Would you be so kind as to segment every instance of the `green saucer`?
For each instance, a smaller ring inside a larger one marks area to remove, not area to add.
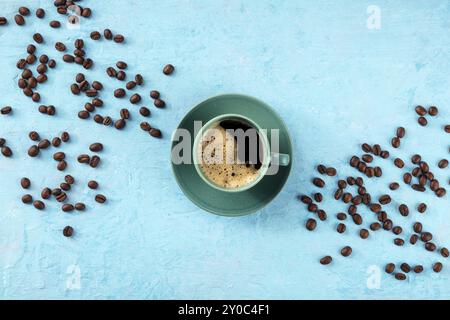
[[[270,140],[270,129],[279,129],[280,146],[278,152],[288,154],[291,158],[290,166],[280,167],[277,174],[272,176],[266,176],[255,186],[249,190],[237,193],[228,193],[214,189],[202,180],[198,174],[193,164],[172,165],[174,175],[182,191],[194,204],[211,213],[224,216],[236,217],[253,213],[261,209],[272,201],[282,189],[286,182],[291,170],[293,157],[292,152],[292,146],[288,131],[283,121],[273,109],[264,103],[249,96],[234,94],[215,96],[201,103],[190,111],[181,122],[178,128],[188,129],[194,141],[194,121],[200,121],[204,124],[210,120],[222,114],[228,113],[239,114],[251,119],[257,123],[263,128],[268,129],[268,136]],[[172,148],[179,142],[172,142]]]

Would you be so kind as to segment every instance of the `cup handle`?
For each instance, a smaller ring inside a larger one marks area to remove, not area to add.
[[[290,163],[290,156],[289,154],[273,153],[271,155],[271,162],[273,165],[282,166],[288,166]]]

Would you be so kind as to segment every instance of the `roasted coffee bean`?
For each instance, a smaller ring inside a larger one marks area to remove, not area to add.
[[[82,8],[81,16],[85,18],[89,18],[92,14],[92,10],[89,8]]]
[[[411,244],[413,245],[416,244],[419,238],[419,236],[415,234],[413,234],[413,236],[412,234],[409,241],[410,243]]]
[[[38,69],[36,69],[39,74],[43,74],[47,72],[47,66],[45,64],[41,64],[36,68]]]
[[[416,191],[423,192],[425,192],[426,189],[422,186],[419,184],[414,184],[410,187]]]
[[[326,172],[326,168],[327,170],[326,166],[325,166],[321,164],[320,163],[317,167],[317,171],[321,174],[325,174]]]
[[[98,167],[99,164],[101,160],[98,156],[95,155],[91,157],[89,164],[92,168],[94,168]]]
[[[380,204],[385,205],[390,203],[391,202],[391,198],[390,196],[386,194],[387,195],[384,195],[380,196],[379,200]]]
[[[39,102],[40,100],[40,94],[36,92],[34,93],[33,93],[31,97],[34,102]]]
[[[84,47],[84,41],[81,39],[76,39],[74,43],[74,47],[77,49],[82,50]]]
[[[351,194],[349,193],[344,193],[342,197],[343,202],[345,203],[349,203],[352,199],[353,198]]]
[[[76,209],[74,210],[80,211],[84,211],[86,208],[85,204],[81,203],[76,203],[74,207]]]
[[[424,203],[420,203],[417,208],[417,211],[420,213],[424,213],[426,211],[427,207],[428,206]]]
[[[101,36],[100,32],[96,31],[92,31],[94,32],[91,32],[90,37],[93,40],[100,40],[101,38]]]
[[[356,195],[358,196],[353,197],[352,201],[353,205],[357,206],[361,204],[362,202],[362,196],[360,195]],[[362,188],[361,186],[360,188]]]
[[[425,186],[428,180],[426,176],[425,175],[421,175],[419,179],[419,185],[423,187]]]
[[[387,221],[388,219],[387,213],[384,211],[380,211],[382,212],[377,213],[377,217],[378,221],[383,222],[383,223]]]
[[[370,210],[375,213],[379,213],[382,209],[381,205],[377,203],[372,204],[370,206]]]
[[[39,57],[39,62],[44,64],[48,63],[49,59],[47,55],[44,54]]]
[[[30,187],[31,183],[29,179],[25,177],[21,179],[21,185],[23,189],[28,189]]]
[[[78,73],[75,78],[76,82],[80,84],[81,83],[86,80],[84,74],[80,73]]]
[[[402,233],[403,231],[403,229],[399,226],[397,226],[393,228],[392,231],[394,234],[398,235]]]
[[[316,228],[317,224],[316,220],[312,219],[308,219],[306,223],[306,229],[310,231],[312,231]]]
[[[364,142],[361,146],[362,150],[367,153],[372,153],[372,148],[369,144],[365,143]]]
[[[392,274],[394,272],[395,268],[395,264],[391,263],[388,263],[385,267],[385,272],[389,274]]]
[[[337,229],[336,229],[338,233],[342,234],[343,233],[346,231],[346,225],[342,223],[340,223],[337,225]]]
[[[44,42],[44,40],[43,36],[39,33],[35,33],[33,36],[33,40],[37,43],[40,44]]]
[[[393,139],[392,137],[391,144],[394,148],[399,148],[401,143],[399,138],[398,137],[394,137]]]
[[[98,94],[97,90],[93,89],[88,89],[90,90],[86,90],[85,95],[86,93],[86,96],[90,97],[94,97],[98,96]]]
[[[137,94],[133,94],[130,98],[130,103],[135,104],[139,103],[141,101],[141,97],[140,95],[136,93]]]
[[[64,160],[63,160],[59,162],[57,166],[57,170],[62,171],[64,171],[67,167],[67,162]]]
[[[88,186],[90,189],[94,189],[94,190],[98,188],[98,183],[96,181],[92,180],[88,182]]]
[[[360,159],[356,156],[353,156],[350,160],[350,166],[355,167],[355,168],[358,167],[359,163],[360,163]]]
[[[71,204],[64,204],[62,207],[62,211],[65,212],[70,212],[74,210],[74,206]]]
[[[103,120],[104,120],[102,116],[98,114],[97,113],[94,117],[94,121],[99,124],[103,124]]]
[[[374,168],[370,167],[366,167],[368,168],[365,168],[364,173],[365,173],[367,177],[372,178],[375,174]]]
[[[166,75],[170,75],[174,72],[175,68],[173,65],[170,64],[166,65],[163,69],[163,73]]]
[[[154,99],[159,99],[160,95],[160,93],[158,91],[154,90],[153,89],[150,93],[150,97]]]
[[[32,146],[28,149],[28,155],[31,157],[35,157],[39,154],[40,150],[39,150],[38,146],[34,146],[36,145]]]
[[[413,228],[414,232],[419,233],[421,233],[423,228],[422,224],[420,222],[416,222],[413,226]]]
[[[52,195],[56,197],[60,195],[62,192],[63,191],[59,188],[54,188],[51,193],[52,193]]]
[[[24,69],[22,73],[22,78],[24,79],[28,79],[32,77],[33,75],[32,71],[28,69]]]
[[[402,281],[406,280],[406,275],[402,273],[396,273],[395,275],[395,279],[400,280],[398,281]]]
[[[113,39],[115,43],[123,43],[125,41],[125,37],[123,35],[117,34],[119,35],[115,35]]]
[[[442,263],[438,262],[434,264],[433,267],[433,271],[437,273],[441,272],[443,268],[443,267]]]
[[[117,73],[117,71],[113,68],[112,67],[108,67],[106,70],[107,73],[109,77],[116,77]]]
[[[51,144],[53,145],[51,146],[58,147],[61,145],[61,139],[58,137],[54,137],[56,138],[53,138]]]
[[[143,76],[140,74],[136,74],[135,79],[135,83],[138,85],[143,85],[144,81]]]
[[[450,125],[445,125],[444,130],[446,133],[450,133]]]
[[[8,24],[8,22],[7,18],[3,17],[0,17],[0,26]]]
[[[131,90],[136,87],[136,82],[132,81],[128,81],[130,82],[127,82],[126,86],[127,90]]]
[[[102,204],[106,202],[106,200],[107,200],[105,196],[101,194],[97,194],[95,197],[95,201]]]
[[[61,27],[61,23],[59,21],[55,20],[54,20],[49,23],[50,27],[55,28],[59,28]]]
[[[428,242],[426,243],[425,244],[425,248],[427,251],[434,252],[436,249],[436,245],[434,243]]]
[[[40,19],[44,18],[45,16],[45,10],[41,8],[38,8],[36,11],[36,17]]]
[[[61,140],[64,142],[68,142],[70,140],[70,136],[68,132],[63,132],[61,135]]]
[[[429,232],[423,232],[421,235],[421,240],[424,242],[428,242],[432,240],[433,239],[433,235]]]
[[[353,222],[357,225],[361,225],[363,221],[362,216],[357,213],[351,214],[352,216]]]
[[[400,266],[400,268],[403,272],[408,273],[411,271],[411,266],[410,268],[409,264],[405,263],[402,263]]]
[[[315,193],[314,196],[315,201],[320,203],[320,201],[321,203],[323,199],[323,195],[320,193]]]
[[[120,88],[118,90],[117,88],[114,92],[114,96],[117,98],[121,98],[125,97],[126,93],[126,91],[124,89]]]
[[[431,116],[436,116],[438,113],[438,108],[435,106],[430,106],[428,110],[428,114]]]
[[[439,161],[438,166],[439,168],[443,169],[448,167],[449,161],[447,159],[443,159]]]
[[[55,68],[56,66],[56,61],[52,59],[51,58],[48,62],[48,67],[51,68]]]
[[[325,186],[325,182],[322,179],[318,178],[314,178],[312,181],[315,186],[321,188],[322,188]]]
[[[409,173],[405,173],[403,176],[403,180],[405,184],[411,184],[412,179],[412,175]]]
[[[361,229],[359,233],[359,234],[362,239],[367,239],[369,236],[369,231],[366,229]]]
[[[90,162],[90,156],[85,154],[81,154],[83,155],[79,155],[77,158],[78,162],[81,163],[85,163],[85,164]]]
[[[338,183],[338,187],[341,189],[345,189],[347,186],[347,182],[344,180],[339,180]]]
[[[150,116],[151,112],[150,111],[147,107],[141,107],[139,111],[142,116],[146,117]]]
[[[99,91],[103,89],[103,84],[101,82],[97,81],[93,81],[92,84],[92,86],[94,89]]]
[[[72,237],[74,232],[74,229],[70,226],[66,226],[63,230],[63,235],[66,237]]]
[[[79,95],[81,91],[79,87],[76,83],[73,83],[70,87],[70,89],[72,93],[72,94],[77,95]]]
[[[41,195],[42,199],[49,199],[51,196],[51,189],[47,188],[45,188],[41,191]]]
[[[11,157],[13,153],[11,149],[7,146],[3,146],[2,148],[1,146],[1,152],[3,156],[7,157]]]
[[[418,123],[422,126],[426,126],[428,123],[427,119],[424,117],[419,117],[418,119]]]
[[[82,64],[84,69],[90,69],[94,64],[93,60],[89,58],[85,60]]]
[[[95,106],[91,103],[86,103],[84,107],[86,111],[90,112],[94,112],[95,110]]]
[[[75,57],[69,54],[65,54],[63,57],[63,61],[67,63],[73,63],[75,61]]]
[[[434,179],[430,181],[430,188],[432,191],[436,191],[438,190],[440,186],[438,181]]]
[[[325,265],[327,265],[331,263],[332,261],[332,257],[330,256],[326,256],[320,259],[320,264]]]
[[[414,267],[413,271],[418,274],[423,272],[424,268],[422,267],[424,266],[418,265]]]
[[[446,248],[444,247],[440,249],[440,252],[443,257],[448,258],[449,256],[449,250]]]
[[[165,106],[165,102],[163,100],[159,99],[155,99],[154,101],[154,105],[158,108],[164,108]]]
[[[392,230],[393,224],[391,220],[389,219],[387,219],[387,220],[383,222],[383,229],[387,231],[388,231]]]
[[[355,185],[356,182],[354,178],[352,177],[347,177],[346,182],[347,180],[347,183],[351,186]]]
[[[14,16],[15,23],[20,26],[24,25],[25,24],[25,20],[24,17],[18,14]]]
[[[337,172],[335,168],[331,167],[328,167],[326,170],[326,174],[329,176],[336,176]]]
[[[66,175],[65,178],[66,183],[70,185],[72,185],[76,182],[75,181],[74,177],[70,175]]]
[[[399,207],[399,211],[401,215],[405,217],[409,215],[409,209],[407,205],[403,204],[402,203]]]
[[[90,113],[89,112],[85,110],[82,110],[78,112],[78,117],[81,119],[88,119],[90,117]]]
[[[421,161],[419,165],[422,172],[423,173],[425,173],[429,172],[429,167],[427,163],[423,161]]]
[[[347,257],[351,255],[352,253],[352,248],[349,246],[345,246],[345,247],[341,249],[341,254],[343,257]]]
[[[150,135],[155,138],[161,138],[162,136],[162,134],[160,130],[155,128],[151,128],[149,132]]]
[[[404,127],[398,127],[396,132],[396,136],[401,139],[402,138],[405,136],[406,130]]]
[[[66,183],[61,183],[60,186],[61,189],[65,191],[69,191],[71,188],[70,184]]]
[[[103,33],[105,38],[105,39],[110,40],[113,38],[113,35],[111,30],[109,29],[105,29]]]
[[[103,125],[108,126],[112,125],[113,123],[113,121],[111,117],[107,116],[103,119]]]
[[[120,130],[123,129],[126,125],[126,121],[124,119],[120,119],[116,121],[114,125],[116,129]]]
[[[345,220],[346,220],[347,216],[345,213],[342,212],[337,214],[337,219],[342,221]]]
[[[129,110],[124,108],[125,109],[121,109],[120,111],[120,115],[121,119],[128,119],[130,118],[130,114]]]
[[[371,202],[371,198],[370,194],[367,193],[362,196],[363,200],[363,203],[368,206]]]
[[[348,213],[352,216],[356,214],[357,212],[357,207],[354,205],[350,205],[348,208]]]
[[[382,169],[380,167],[376,166],[374,169],[374,173],[375,177],[381,177],[382,175]]]
[[[420,106],[416,106],[415,110],[418,115],[421,116],[425,116],[427,114],[427,110],[422,106],[418,105]]]
[[[100,98],[96,98],[92,100],[92,104],[96,107],[102,107],[104,103],[103,100],[99,99]]]
[[[56,196],[56,200],[61,203],[62,202],[64,202],[67,198],[67,194],[65,192],[61,192],[60,194]]]
[[[30,14],[30,10],[26,7],[20,7],[18,11],[20,15],[24,16],[28,16]]]
[[[380,157],[384,159],[385,159],[389,158],[390,154],[388,151],[384,150],[380,152]]]
[[[7,115],[11,113],[12,111],[12,107],[8,106],[6,106],[0,109],[0,113],[3,115]]]
[[[308,211],[312,212],[316,212],[318,210],[318,206],[314,203],[310,203],[308,206]]]
[[[127,63],[123,61],[118,61],[116,64],[117,68],[121,69],[123,70],[127,68]]]
[[[367,163],[371,163],[373,160],[373,156],[369,154],[365,154],[362,156],[362,160]]]
[[[403,168],[405,164],[403,160],[399,158],[396,158],[394,161],[395,166],[399,168]]]
[[[18,87],[22,89],[26,88],[28,84],[27,85],[27,81],[21,78],[18,81]]]
[[[381,151],[382,153],[381,146],[378,144],[374,144],[372,150],[373,154],[379,156],[381,156]]]
[[[45,209],[45,205],[42,201],[38,200],[35,200],[33,203],[34,207],[38,210],[43,210]]]
[[[343,194],[343,190],[341,189],[337,189],[334,195],[335,200],[339,200],[342,196]]]
[[[377,230],[381,229],[381,224],[377,222],[375,222],[370,225],[370,229],[373,231],[377,231]]]
[[[398,246],[403,246],[404,244],[404,240],[399,238],[395,238],[397,239],[394,239],[394,244]]]
[[[117,80],[122,81],[126,79],[126,74],[125,72],[121,70],[122,71],[118,71],[116,75],[116,79],[119,79]]]
[[[300,195],[302,196],[298,196],[298,199],[305,204],[309,205],[310,204],[312,203],[312,199],[309,197],[305,195]]]
[[[25,194],[27,195],[23,195],[22,198],[22,202],[25,204],[29,204],[33,202],[33,197],[29,194]]]
[[[89,151],[96,152],[101,152],[103,149],[103,145],[100,143],[95,143],[91,144],[89,148],[91,150]]]
[[[17,68],[22,70],[25,69],[27,62],[25,59],[22,59],[18,60],[18,61],[16,65]]]
[[[411,158],[411,162],[414,164],[419,164],[421,161],[421,156],[417,154],[413,155]]]
[[[397,190],[400,186],[398,183],[394,182],[389,185],[390,190]]]

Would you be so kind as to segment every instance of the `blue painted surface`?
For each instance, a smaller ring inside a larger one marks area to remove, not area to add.
[[[305,1],[295,0],[261,1],[251,0],[83,1],[95,11],[91,20],[83,20],[80,30],[49,30],[48,20],[58,17],[49,1],[19,1],[35,9],[39,5],[47,9],[47,20],[27,18],[27,28],[19,28],[10,22],[20,2],[7,0],[0,3],[0,14],[10,19],[9,27],[0,27],[1,104],[14,106],[14,116],[0,117],[0,135],[7,139],[14,152],[12,159],[0,158],[0,298],[128,299],[217,298],[348,298],[450,298],[449,270],[446,264],[441,274],[430,272],[430,265],[441,257],[408,245],[402,248],[391,245],[395,235],[380,231],[366,240],[359,239],[356,226],[349,222],[346,235],[335,233],[335,213],[346,208],[328,197],[322,205],[331,218],[312,233],[305,231],[304,224],[309,215],[295,199],[296,194],[314,192],[310,183],[314,167],[320,162],[336,166],[342,175],[357,173],[346,166],[349,156],[358,152],[360,142],[379,143],[387,148],[397,125],[405,125],[408,131],[401,149],[392,153],[406,159],[414,152],[421,152],[431,164],[448,155],[448,137],[442,133],[442,125],[449,120],[450,84],[448,73],[450,66],[450,4],[446,1]],[[258,97],[278,109],[291,131],[297,156],[292,176],[282,194],[269,206],[255,215],[234,219],[218,217],[202,212],[185,198],[173,179],[168,161],[171,133],[186,112],[194,105],[211,96],[228,92],[240,92]],[[103,114],[117,117],[119,108],[128,105],[112,98],[112,91],[119,84],[107,78],[103,69],[119,60],[128,61],[130,74],[141,71],[146,79],[144,104],[150,104],[149,89],[158,88],[168,103],[167,110],[154,110],[150,123],[162,129],[165,140],[153,140],[138,129],[139,115],[134,111],[132,121],[122,133],[75,117],[86,99],[72,96],[68,89],[80,67],[65,65],[53,47],[55,40],[70,44],[78,37],[88,38],[90,32],[106,27],[127,36],[127,45],[87,41],[87,51],[97,64],[87,77],[105,82]],[[64,175],[56,170],[50,149],[34,160],[25,155],[31,143],[26,133],[35,129],[44,137],[50,138],[65,130],[71,133],[73,140],[62,148],[69,158],[69,171],[78,181],[72,193],[74,199],[87,202],[88,212],[81,214],[62,214],[53,201],[43,213],[21,204],[20,177],[29,176],[33,184],[31,192],[37,195],[42,187],[58,185]],[[417,219],[435,234],[437,243],[450,245],[449,197],[438,199],[428,193],[420,196],[402,186],[402,190],[391,194],[395,200],[388,210],[409,236],[412,223]],[[54,104],[59,113],[53,120],[38,113],[35,104],[18,92],[16,85],[19,73],[14,64],[38,30],[46,39],[46,45],[38,50],[58,59],[58,68],[49,72],[49,81],[40,88],[44,104]],[[370,289],[371,266],[381,267],[389,261],[425,264],[426,272],[401,284],[381,272],[380,289]],[[75,158],[96,140],[105,144],[102,167],[95,170],[77,163]],[[418,127],[412,106],[416,104],[436,104],[442,113],[426,128]],[[384,162],[385,174],[378,182],[368,182],[374,196],[387,192],[388,182],[400,179],[400,171]],[[414,212],[407,218],[398,217],[394,206],[403,201],[413,207],[420,201],[428,202],[429,211],[420,217]],[[96,205],[92,199],[94,193],[83,186],[88,179],[97,179],[109,200],[106,206]],[[368,5],[377,4],[381,10],[381,30],[369,30],[366,26]],[[160,71],[165,63],[173,63],[178,68],[174,77],[165,77]],[[336,259],[330,267],[319,266],[318,259],[325,254],[333,255]],[[354,247],[354,254],[345,260],[337,253],[345,244]],[[68,223],[76,229],[73,239],[63,238],[61,230]],[[435,170],[442,181],[448,181],[448,170]],[[330,178],[326,192],[331,194],[335,186]],[[80,275],[80,288],[75,284],[78,271]]]

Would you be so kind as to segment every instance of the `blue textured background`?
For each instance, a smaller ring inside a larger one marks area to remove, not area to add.
[[[298,193],[310,193],[314,166],[320,162],[336,166],[342,174],[357,174],[347,166],[349,156],[359,151],[359,142],[380,143],[387,148],[397,125],[405,125],[408,130],[401,149],[394,153],[407,159],[413,152],[421,152],[431,164],[448,155],[448,136],[442,135],[442,126],[449,118],[450,83],[448,73],[450,66],[450,2],[443,0],[390,1],[210,0],[180,0],[150,1],[138,0],[82,1],[94,10],[93,18],[82,21],[81,30],[51,30],[48,25],[49,18],[59,18],[50,1],[22,1],[0,0],[0,15],[9,17],[10,26],[0,28],[0,104],[14,106],[13,116],[0,116],[0,136],[7,139],[15,154],[12,159],[0,158],[0,298],[150,298],[450,298],[449,268],[437,275],[429,270],[432,263],[443,259],[420,248],[392,246],[393,234],[380,231],[366,240],[359,239],[356,226],[349,222],[347,234],[335,233],[335,213],[345,208],[330,198],[322,204],[331,217],[313,233],[305,231],[304,222],[310,214],[294,199]],[[256,96],[277,109],[291,130],[296,152],[295,166],[287,186],[273,203],[256,215],[235,219],[218,217],[202,212],[185,198],[173,179],[169,165],[170,135],[190,107],[211,96],[230,91]],[[146,79],[144,104],[150,104],[149,89],[158,88],[169,105],[166,110],[153,110],[152,124],[162,129],[166,139],[157,142],[140,131],[137,112],[123,133],[76,117],[86,98],[72,96],[68,88],[80,67],[63,64],[53,45],[56,40],[71,45],[75,39],[106,27],[127,36],[127,45],[87,41],[87,51],[97,64],[87,78],[103,81],[106,87],[101,97],[106,101],[102,113],[117,116],[118,110],[127,104],[112,98],[112,90],[120,84],[107,78],[103,69],[121,59],[128,61],[130,74],[141,71]],[[79,181],[73,192],[73,199],[87,202],[87,213],[62,214],[53,201],[43,213],[21,204],[20,177],[29,176],[33,184],[31,192],[37,195],[43,186],[56,186],[65,175],[56,170],[49,149],[38,159],[31,159],[25,154],[31,143],[26,135],[31,130],[36,130],[44,137],[51,138],[65,129],[72,134],[72,141],[63,147],[69,158],[69,171]],[[450,245],[449,198],[439,199],[429,194],[420,195],[403,187],[401,191],[393,193],[394,201],[388,210],[409,236],[412,223],[418,218],[435,235],[437,243]],[[38,50],[58,59],[58,68],[49,72],[50,81],[40,87],[43,103],[56,105],[59,114],[52,119],[38,113],[35,104],[21,94],[16,87],[19,71],[14,67],[18,56],[23,56],[33,33],[43,33],[47,43]],[[371,266],[383,267],[389,261],[425,264],[426,272],[401,283],[382,273],[379,290],[367,287]],[[102,166],[96,170],[78,164],[74,158],[96,140],[105,144]],[[47,9],[47,20],[27,18],[27,28],[19,28],[11,21],[18,7],[23,3],[34,9],[41,6]],[[416,104],[436,104],[442,113],[426,128],[418,127],[412,106]],[[389,182],[400,179],[400,171],[380,161],[385,169],[383,179],[367,183],[374,196],[385,193]],[[406,219],[393,212],[400,201],[415,206],[420,200],[429,203],[429,211],[420,217],[414,212]],[[89,179],[97,179],[109,200],[106,206],[96,205],[84,183]],[[373,3],[381,9],[381,30],[370,30],[366,27],[367,9]],[[165,63],[173,63],[177,69],[174,77],[165,77],[160,70]],[[337,254],[341,247],[348,244],[354,247],[354,254],[346,260]],[[60,230],[69,223],[76,229],[76,236],[66,240]],[[320,266],[317,259],[326,254],[335,256],[333,266]],[[79,270],[81,289],[71,288],[65,283],[77,275],[72,270]],[[448,181],[448,170],[435,170],[442,181]],[[331,193],[335,183],[329,183],[327,190]]]

